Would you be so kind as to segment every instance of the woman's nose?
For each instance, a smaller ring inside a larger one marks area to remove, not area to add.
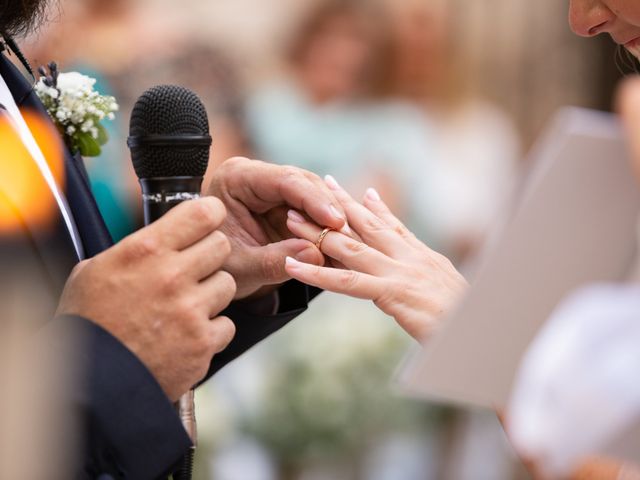
[[[569,21],[572,31],[578,35],[586,37],[591,37],[610,30],[611,26],[616,18],[616,15],[600,0],[570,0]]]

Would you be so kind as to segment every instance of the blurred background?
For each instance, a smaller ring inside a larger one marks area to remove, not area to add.
[[[307,168],[321,175],[331,174],[358,198],[373,185],[419,237],[464,267],[478,251],[492,222],[500,218],[528,165],[521,159],[556,108],[568,104],[607,110],[626,62],[608,39],[583,40],[572,36],[567,24],[567,3],[554,0],[269,0],[60,0],[60,11],[45,28],[24,43],[28,58],[37,66],[56,60],[64,71],[77,70],[97,78],[101,92],[115,95],[123,109],[109,131],[113,138],[100,158],[87,160],[95,193],[115,240],[141,226],[139,191],[125,144],[129,114],[135,100],[147,87],[164,83],[178,83],[196,91],[207,104],[214,141],[211,171],[227,158],[239,155]],[[395,394],[391,377],[412,343],[394,322],[366,303],[324,294],[292,325],[221,372],[197,393],[200,440],[196,478],[225,480],[416,479],[494,480],[528,478],[508,446],[495,414],[420,403]]]

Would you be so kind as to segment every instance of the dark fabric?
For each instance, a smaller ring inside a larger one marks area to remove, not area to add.
[[[69,364],[77,367],[75,388],[68,392],[69,402],[83,417],[81,423],[90,426],[79,439],[82,450],[82,465],[78,466],[77,478],[92,479],[107,474],[116,479],[148,479],[165,478],[179,462],[191,443],[171,404],[154,378],[144,365],[116,339],[99,326],[83,318],[75,316],[56,317],[42,332],[50,343],[68,344],[67,339],[72,336],[80,344],[68,360]]]
[[[51,333],[65,327],[78,331],[85,340],[85,345],[72,355],[83,368],[79,381],[71,393],[71,408],[81,414],[81,435],[86,446],[77,468],[77,478],[108,478],[149,479],[165,476],[190,444],[178,418],[158,384],[137,358],[112,336],[89,321],[76,317],[65,317],[51,328]],[[271,316],[256,316],[247,305],[233,305],[223,313],[236,323],[237,335],[228,349],[215,357],[209,376],[285,325],[306,309],[308,301],[319,293],[296,282],[291,282],[280,290],[280,312]],[[79,232],[86,256],[90,258],[110,247],[112,241],[92,195],[81,158],[66,153],[65,157],[67,198]],[[53,231],[43,232],[25,227],[26,241],[53,284],[53,298],[57,299],[69,273],[77,261],[70,235],[60,217]],[[0,53],[0,72],[19,106],[47,116],[32,87],[6,58]]]
[[[302,313],[307,310],[309,302],[322,291],[307,286],[296,281],[290,281],[280,289],[280,307],[278,312],[274,315],[256,318],[248,305],[236,302],[221,314],[231,318],[236,327],[236,335],[226,350],[215,356],[205,381],[226,365],[234,360],[258,343],[282,328]]]

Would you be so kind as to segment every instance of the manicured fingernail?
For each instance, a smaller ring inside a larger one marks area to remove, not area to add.
[[[331,190],[338,190],[341,188],[340,186],[334,177],[330,175],[326,175],[325,178],[325,182]]]
[[[306,221],[304,217],[297,212],[293,210],[289,210],[287,215],[289,219],[293,222],[298,223],[306,223]]]
[[[297,260],[291,257],[286,257],[286,259],[285,261],[287,266],[291,268],[299,268],[300,264]]]
[[[339,231],[342,233],[346,235],[350,235],[352,234],[352,230],[351,229],[347,223],[345,223],[345,224],[341,230]]]
[[[381,197],[379,193],[373,188],[369,188],[366,192],[366,196],[369,200],[376,201],[381,201]]]
[[[338,210],[337,209],[334,205],[330,205],[329,209],[330,209],[332,216],[333,216],[338,219],[343,220],[345,220],[345,218],[343,214]]]

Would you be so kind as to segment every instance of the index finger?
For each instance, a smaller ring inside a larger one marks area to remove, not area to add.
[[[318,176],[293,166],[280,166],[266,163],[255,160],[244,160],[250,164],[239,162],[235,164],[229,164],[226,168],[243,168],[242,175],[232,175],[234,182],[230,194],[256,213],[262,213],[282,205],[304,212],[319,225],[341,231],[346,224],[346,215],[336,197]]]
[[[226,209],[220,200],[214,197],[206,197],[195,200],[184,202],[170,210],[161,218],[138,233],[154,237],[160,245],[173,250],[183,250],[197,243],[212,233],[220,227],[226,218]]]

